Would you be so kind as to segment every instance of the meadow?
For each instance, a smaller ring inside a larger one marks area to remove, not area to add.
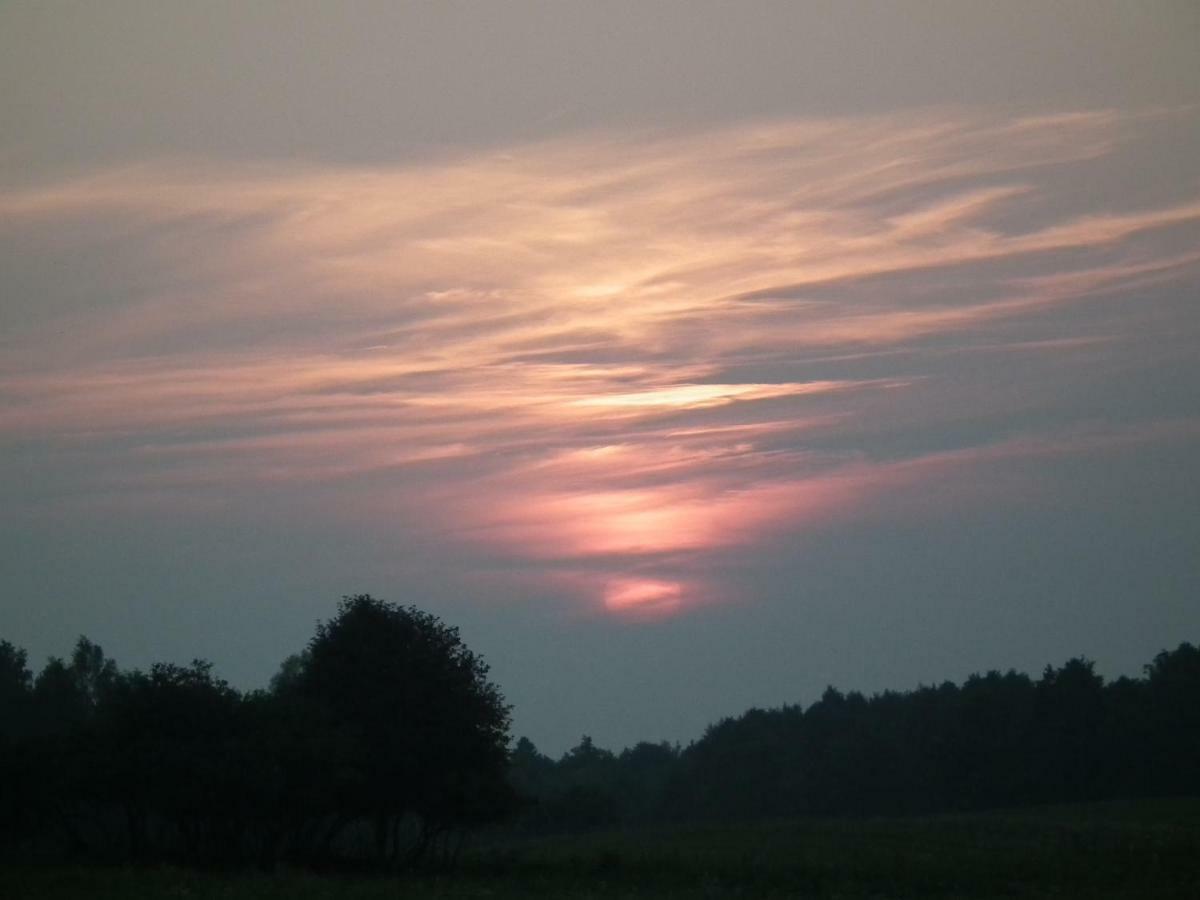
[[[209,871],[168,867],[8,866],[0,871],[0,896],[12,900],[118,900],[284,898],[291,900],[378,900],[412,897],[464,898],[553,897],[571,898],[712,897],[915,898],[1200,898],[1200,800],[1186,799],[1059,806],[1025,810],[914,818],[806,819],[740,825],[661,827],[546,838],[478,837],[454,872],[422,875],[323,874],[283,868],[273,873]]]

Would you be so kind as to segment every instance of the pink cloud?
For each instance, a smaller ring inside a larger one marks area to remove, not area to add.
[[[1041,337],[1037,317],[1134,285],[1183,282],[1195,276],[1200,257],[1144,238],[1200,226],[1198,197],[1147,208],[1054,213],[1044,171],[1100,159],[1136,137],[1139,117],[1105,111],[1007,120],[956,112],[820,121],[758,123],[707,132],[580,136],[424,164],[368,168],[149,163],[0,195],[0,234],[65,220],[127,235],[128,263],[157,276],[106,305],[28,329],[17,344],[0,346],[0,437],[92,448],[97,483],[186,487],[199,493],[223,485],[334,483],[437,466],[378,502],[407,508],[467,547],[482,545],[515,560],[613,563],[609,586],[591,586],[611,609],[674,610],[702,592],[680,575],[628,572],[625,561],[698,555],[859,514],[878,496],[1014,450],[986,446],[872,462],[863,448],[844,449],[894,397],[934,397],[907,405],[931,431],[950,414],[927,374],[901,369],[863,377],[795,375],[795,366],[884,360],[919,340],[984,335],[999,323],[1023,324],[1029,339],[981,343],[1048,355],[1104,336]],[[952,272],[982,273],[952,298],[888,289],[886,279]],[[986,393],[955,401],[964,414],[997,401]],[[840,436],[843,450],[813,451],[809,440]]]

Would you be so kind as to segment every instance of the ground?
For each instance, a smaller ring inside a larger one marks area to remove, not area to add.
[[[718,897],[909,898],[1200,898],[1200,800],[1171,800],[1061,807],[957,816],[856,820],[798,820],[764,824],[661,828],[527,840],[493,839],[472,849],[454,874],[397,877],[325,875],[289,870],[273,873],[201,872],[172,868],[38,867],[11,864],[0,870],[0,896],[17,900],[76,898],[115,900],[286,898],[293,900],[366,900],[406,898],[503,898],[535,896],[566,898]]]

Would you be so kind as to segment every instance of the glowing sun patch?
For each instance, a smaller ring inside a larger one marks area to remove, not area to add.
[[[682,601],[682,589],[679,583],[647,579],[614,579],[605,586],[604,601],[606,609],[613,612],[643,615],[667,615],[679,609]]]

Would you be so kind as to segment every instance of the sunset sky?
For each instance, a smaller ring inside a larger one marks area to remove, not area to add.
[[[346,594],[363,592],[427,609],[460,628],[514,706],[514,730],[556,755],[588,732],[601,746],[698,737],[707,723],[749,707],[814,701],[827,684],[871,692],[1089,656],[1105,675],[1136,674],[1157,650],[1200,639],[1200,14],[1192,0],[968,3],[906,3],[71,3],[11,2],[0,8],[0,636],[28,649],[37,667],[85,633],[128,667],[203,657],[239,688],[260,687]]]

